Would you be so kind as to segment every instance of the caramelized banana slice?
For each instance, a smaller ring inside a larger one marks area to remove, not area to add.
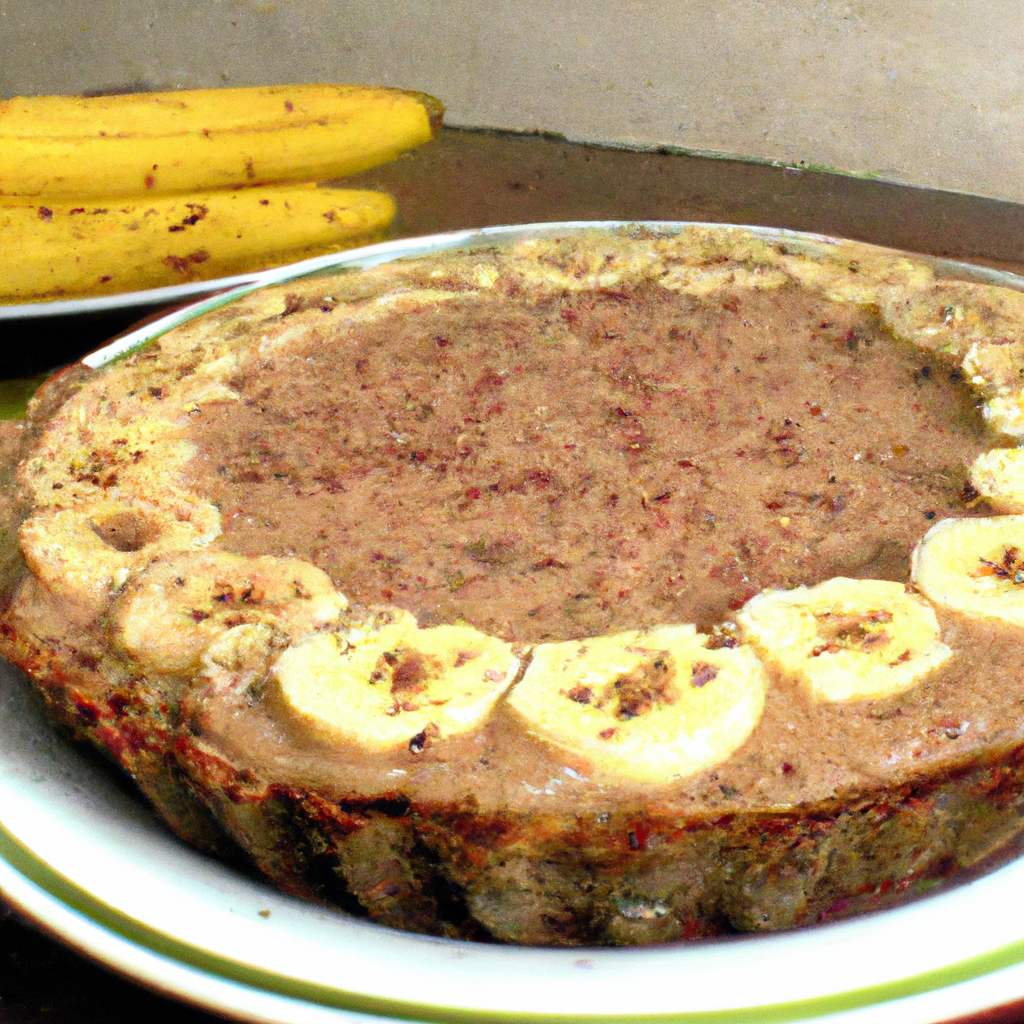
[[[21,547],[30,569],[49,592],[92,614],[98,614],[112,593],[126,583],[134,569],[145,564],[160,552],[201,547],[216,538],[222,532],[218,508],[206,503],[181,503],[176,507],[161,507],[117,501],[102,501],[87,506],[42,512],[25,521],[20,532]]]
[[[963,359],[962,368],[968,380],[974,388],[987,398],[983,408],[983,414],[991,430],[1017,438],[1024,437],[1024,342],[1005,337],[1001,338],[988,338],[974,343]]]
[[[110,623],[118,643],[150,671],[160,673],[183,673],[196,668],[209,645],[227,630],[245,623],[268,623],[295,638],[336,623],[348,604],[323,571],[302,559],[265,556],[250,558],[222,551],[176,553],[156,559],[132,581],[113,607]]]
[[[751,599],[736,616],[741,637],[755,646],[763,658],[777,669],[800,680],[817,701],[846,701],[884,698],[910,689],[951,656],[951,649],[940,641],[940,629],[933,609],[918,596],[907,592],[903,584],[887,581],[835,578],[814,587],[801,587],[788,591],[769,590]]]
[[[518,673],[519,662],[508,643],[463,624],[419,629],[413,616],[394,608],[340,634],[319,634],[289,648],[279,657],[271,673],[270,691],[293,718],[310,731],[330,741],[377,753],[406,749],[419,754],[426,747],[479,726]]]
[[[985,396],[1016,394],[1024,387],[1024,342],[1008,338],[989,339],[974,343],[962,361],[962,368],[971,384]]]
[[[988,501],[994,511],[1001,513],[1024,513],[1024,448],[997,448],[983,453],[976,458],[971,468],[970,481],[977,492]]]
[[[1004,288],[963,281],[935,280],[933,271],[921,265],[909,264],[912,268],[902,281],[894,276],[889,278],[891,286],[879,288],[878,302],[881,319],[896,337],[909,339],[918,347],[961,359],[978,343],[987,344],[994,338],[1015,336],[1024,316],[1024,294]]]
[[[592,775],[635,783],[660,783],[688,776],[722,762],[747,739],[762,715],[768,676],[750,648],[707,649],[707,638],[690,625],[677,625],[574,641],[542,644],[534,648],[532,663],[508,697],[508,706],[520,717],[527,732],[557,748],[584,758]]]
[[[917,547],[912,558],[912,579],[919,589],[936,604],[951,608],[974,617],[1024,626],[1024,515],[1008,515],[988,518],[951,518],[939,521],[927,533]]]
[[[1024,390],[1012,393],[995,395],[982,405],[982,413],[987,425],[993,432],[1020,440],[1024,438]]]

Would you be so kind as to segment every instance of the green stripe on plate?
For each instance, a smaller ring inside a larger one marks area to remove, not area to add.
[[[28,378],[24,378],[0,380],[0,420],[19,420],[25,417],[27,403],[42,383],[51,376],[49,372]]]
[[[414,1021],[442,1024],[624,1024],[781,1024],[856,1009],[925,993],[974,979],[1024,961],[1024,939],[948,966],[890,982],[834,994],[781,1003],[721,1010],[647,1014],[607,1015],[553,1014],[453,1008],[360,994],[263,970],[199,948],[164,933],[114,908],[86,891],[40,859],[0,824],[0,856],[21,875],[63,905],[74,910],[103,929],[157,955],[216,977],[270,993],[323,1006]]]

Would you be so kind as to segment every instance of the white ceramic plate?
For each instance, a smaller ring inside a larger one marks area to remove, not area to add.
[[[222,291],[251,281],[258,275],[249,274],[126,293],[80,299],[58,300],[10,305],[0,305],[0,321],[37,319],[51,317],[62,317],[122,310],[138,309],[141,316],[147,309],[178,304],[189,299]]]
[[[464,943],[396,932],[291,899],[180,844],[96,762],[54,735],[20,672],[0,662],[0,892],[23,912],[75,947],[152,987],[221,1013],[253,1020],[307,1024],[392,1020],[568,1024],[779,1022],[811,1019],[876,1024],[928,1024],[1024,998],[1024,859],[958,888],[893,911],[792,933],[633,949],[542,950]],[[389,243],[260,275],[259,283],[285,280],[325,267],[369,265],[400,254],[510,237],[538,228],[521,227]],[[97,366],[131,346],[227,299],[221,295],[142,329],[87,360]],[[829,239],[784,234],[793,244],[830,245]],[[993,271],[970,271],[970,276],[993,281]],[[1024,291],[1024,280],[996,277]]]

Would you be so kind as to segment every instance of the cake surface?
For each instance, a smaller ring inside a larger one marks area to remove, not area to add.
[[[58,718],[121,763],[182,837],[216,852],[242,851],[280,887],[395,926],[446,935],[540,944],[637,943],[811,923],[904,898],[993,855],[1021,831],[1024,676],[1017,653],[1024,620],[1024,479],[1016,445],[1024,432],[1024,295],[948,278],[912,258],[859,244],[786,246],[728,228],[663,233],[641,228],[576,232],[395,262],[356,274],[311,277],[256,292],[169,332],[106,367],[68,370],[35,401],[18,470],[20,504],[0,636],[4,653],[30,672]]]

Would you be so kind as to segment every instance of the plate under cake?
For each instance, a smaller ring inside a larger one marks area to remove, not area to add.
[[[31,407],[17,466],[18,504],[10,510],[0,648],[32,676],[57,719],[120,763],[183,839],[230,857],[242,853],[281,888],[396,927],[457,937],[553,945],[642,943],[818,922],[911,897],[995,855],[1021,832],[1024,586],[1024,475],[1016,439],[1024,434],[1024,294],[943,273],[923,260],[860,244],[774,238],[731,228],[553,228],[502,245],[481,245],[265,287],[188,321],[103,366],[77,365],[51,381]]]

